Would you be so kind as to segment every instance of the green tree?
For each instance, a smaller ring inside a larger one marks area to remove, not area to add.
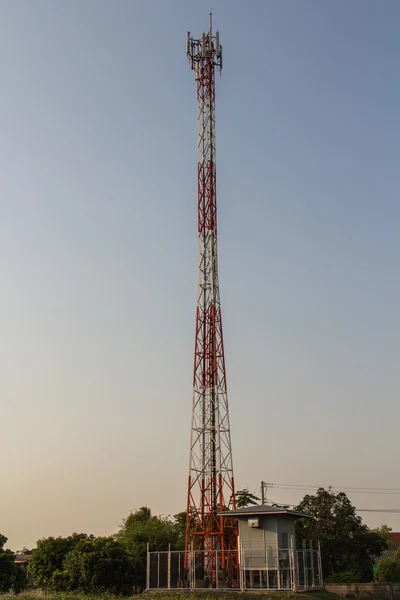
[[[20,565],[17,564],[15,565],[14,580],[12,587],[12,591],[17,594],[21,592],[26,588],[28,583],[27,580],[27,574],[25,569]]]
[[[9,592],[12,588],[15,582],[16,578],[16,573],[17,569],[14,563],[14,554],[12,551],[4,549],[7,539],[4,535],[0,534],[0,593]]]
[[[58,590],[73,591],[78,590],[88,593],[95,593],[110,592],[116,594],[131,595],[135,579],[134,565],[130,556],[122,544],[111,537],[98,537],[100,538],[81,539],[67,555],[63,564],[63,570],[55,572],[54,585]]]
[[[393,558],[383,558],[378,561],[375,572],[374,576],[374,580],[378,583],[396,583],[400,582],[400,550],[398,550]]]
[[[394,544],[391,536],[392,528],[388,527],[385,523],[378,528],[371,530],[375,533],[381,537],[386,541],[388,550],[389,549],[395,549],[395,544]]]
[[[47,588],[51,590],[54,587],[53,576],[56,572],[62,572],[64,561],[67,555],[75,546],[78,542],[84,539],[90,539],[94,537],[83,534],[74,534],[65,538],[61,537],[56,538],[52,537],[46,538],[38,541],[36,549],[33,552],[29,564],[29,571],[32,575],[36,584],[45,589]]]
[[[320,488],[315,495],[306,495],[296,509],[312,516],[314,519],[301,519],[297,521],[296,530],[299,540],[309,540],[320,543],[323,572],[326,578],[338,573],[349,572],[354,573],[354,579],[360,581],[372,581],[373,556],[379,555],[387,547],[386,542],[382,537],[365,526],[345,493],[336,493],[329,489]]]
[[[176,535],[175,548],[177,550],[182,550],[185,548],[186,528],[186,522],[187,514],[186,510],[174,515],[174,523],[176,531]]]
[[[249,491],[247,487],[242,490],[238,490],[235,495],[236,504],[237,508],[241,508],[252,505],[256,505],[261,500]]]
[[[172,550],[181,548],[182,540],[182,534],[179,527],[174,520],[157,516],[152,516],[149,508],[143,507],[142,508],[130,514],[127,518],[123,520],[120,530],[116,535],[116,539],[123,545],[130,554],[134,562],[136,573],[136,578],[135,585],[139,588],[144,588],[146,580],[146,567],[147,547],[148,543],[150,550],[159,551],[166,550],[170,547]]]

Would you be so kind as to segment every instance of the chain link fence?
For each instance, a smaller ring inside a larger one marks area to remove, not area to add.
[[[158,552],[147,552],[147,590],[195,590],[199,589],[234,590],[283,590],[300,591],[323,588],[320,551],[309,544],[304,544],[302,549],[257,548],[243,549],[233,552],[172,551]]]

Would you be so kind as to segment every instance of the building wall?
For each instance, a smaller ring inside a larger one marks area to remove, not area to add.
[[[239,535],[243,549],[254,549],[262,547],[267,548],[271,547],[274,548],[286,549],[290,547],[290,537],[295,535],[295,524],[294,519],[285,517],[259,517],[259,528],[252,528],[248,526],[248,519],[239,519]]]
[[[294,519],[282,518],[278,519],[278,545],[280,549],[287,549],[291,547],[290,541],[292,536],[293,540],[294,547],[295,549],[295,523]]]
[[[253,528],[248,526],[248,519],[239,519],[239,537],[244,560],[246,568],[253,569],[266,569],[264,568],[275,569],[278,567],[278,562],[279,550],[287,550],[290,546],[290,540],[295,533],[294,519],[286,516],[276,517],[265,516],[259,518],[259,528]]]

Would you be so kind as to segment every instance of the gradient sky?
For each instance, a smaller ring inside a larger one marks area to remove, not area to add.
[[[0,4],[0,153],[1,343],[0,347],[1,451],[0,532],[9,537],[9,547],[33,546],[40,537],[78,532],[112,534],[129,511],[147,505],[164,516],[185,509],[186,500],[197,273],[196,195],[197,137],[195,83],[185,55],[185,30],[197,35],[207,28],[210,2],[186,0],[3,0]],[[400,488],[399,445],[399,382],[400,128],[399,109],[400,3],[396,0],[301,0],[213,0],[212,7],[224,50],[224,72],[217,80],[217,152],[220,276],[236,485],[258,491],[261,479],[273,483]],[[357,508],[400,508],[400,494],[350,494]],[[368,525],[385,522],[400,531],[400,515],[363,514]],[[295,504],[303,493],[275,489],[271,499]]]

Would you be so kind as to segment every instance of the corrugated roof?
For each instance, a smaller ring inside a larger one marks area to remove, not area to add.
[[[312,518],[311,516],[304,513],[283,508],[284,507],[279,507],[267,505],[254,505],[234,510],[224,511],[217,514],[224,516],[235,516],[239,518],[249,516],[259,516],[275,514],[275,515],[279,514],[283,515],[284,514],[290,515],[299,518]]]
[[[391,532],[390,534],[393,544],[397,547],[395,548],[400,548],[400,532]]]

